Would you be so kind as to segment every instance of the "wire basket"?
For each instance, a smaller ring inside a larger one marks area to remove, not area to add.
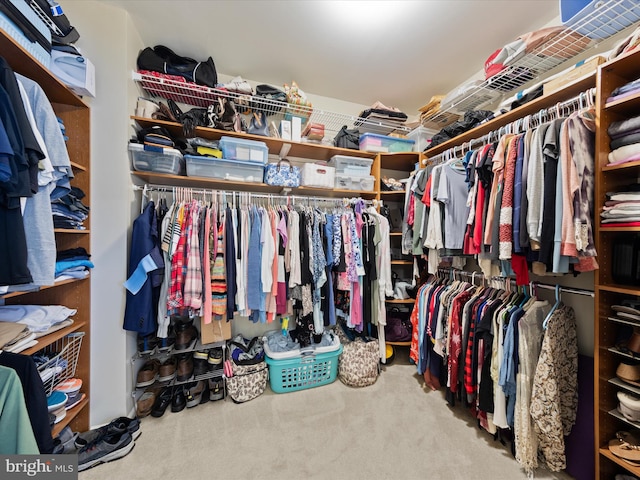
[[[47,396],[55,389],[55,387],[65,380],[72,378],[75,374],[78,361],[83,338],[85,334],[84,332],[74,332],[58,340],[34,355],[39,356],[45,355],[49,357],[49,360],[38,367],[39,374],[42,379]]]
[[[310,353],[302,354],[297,358],[274,359],[266,355],[265,360],[269,367],[269,379],[271,389],[276,393],[285,393],[329,384],[336,380],[338,367],[338,359],[342,351],[342,344],[338,349],[330,352],[320,353]]]

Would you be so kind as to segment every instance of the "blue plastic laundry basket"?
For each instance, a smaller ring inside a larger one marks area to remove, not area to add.
[[[337,350],[321,353],[316,353],[311,350],[305,352],[303,348],[300,355],[294,358],[274,359],[265,354],[265,360],[269,367],[269,379],[271,389],[276,393],[285,393],[329,384],[337,379],[338,360],[343,348],[340,344]]]

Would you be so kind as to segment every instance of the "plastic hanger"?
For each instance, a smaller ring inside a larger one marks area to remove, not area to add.
[[[543,322],[543,329],[547,329],[548,323],[551,317],[560,304],[561,303],[560,290],[560,286],[556,283],[555,290],[555,296],[556,302],[555,302],[547,316]]]

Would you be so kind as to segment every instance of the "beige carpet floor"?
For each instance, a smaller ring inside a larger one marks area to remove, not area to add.
[[[528,478],[507,449],[485,432],[478,429],[470,415],[463,408],[448,408],[442,392],[428,391],[412,365],[398,358],[393,365],[386,367],[374,386],[359,389],[349,388],[338,380],[329,385],[283,394],[274,394],[268,387],[262,396],[243,404],[234,404],[231,400],[211,402],[177,413],[168,410],[162,418],[147,417],[142,420],[142,434],[131,453],[123,458],[80,473],[80,480],[134,480],[223,478],[229,480],[262,479],[269,480],[314,479],[376,480],[459,479],[515,480]],[[536,479],[569,479],[564,475],[538,470]],[[406,351],[397,353],[406,357]]]

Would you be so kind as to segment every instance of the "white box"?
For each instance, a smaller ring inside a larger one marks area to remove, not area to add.
[[[407,134],[407,138],[415,141],[413,148],[413,151],[418,152],[422,152],[429,145],[432,135],[427,128],[423,126],[419,126]]]
[[[302,168],[302,174],[301,183],[303,186],[324,188],[333,189],[335,182],[335,168],[323,164],[309,163],[305,163]]]
[[[286,140],[290,140],[292,139],[291,122],[288,120],[281,120],[280,125],[280,135],[281,139]]]
[[[302,124],[301,118],[294,115],[291,119],[291,137],[292,141],[300,142],[301,140]]]
[[[52,50],[50,66],[51,72],[73,91],[80,96],[85,95],[95,98],[95,66],[85,57],[55,50]]]

